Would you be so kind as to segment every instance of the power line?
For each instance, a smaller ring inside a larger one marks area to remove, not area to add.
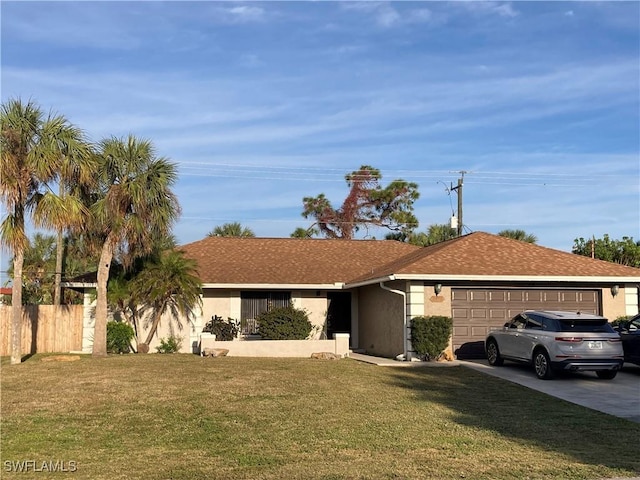
[[[290,166],[224,163],[216,162],[187,161],[178,161],[177,166],[185,166],[190,168],[191,165],[195,166],[210,167],[227,167],[231,170],[253,169],[257,171],[270,170],[284,170],[290,172],[320,172],[319,175],[333,175],[335,174],[325,172],[335,172],[336,175],[344,176],[346,170],[358,171],[360,167],[343,167],[337,168],[305,166]],[[507,178],[520,177],[524,178],[529,177],[562,177],[585,178],[594,178],[598,179],[604,177],[619,178],[628,176],[628,174],[596,173],[590,174],[570,172],[539,172],[485,171],[474,170],[473,174],[475,178],[495,178],[502,175],[507,176]],[[456,175],[461,171],[451,170],[397,169],[392,170],[388,169],[383,171],[388,175],[389,172],[407,174],[420,177],[449,176]]]

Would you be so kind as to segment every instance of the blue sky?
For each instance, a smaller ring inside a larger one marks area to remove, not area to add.
[[[175,188],[183,210],[174,232],[181,244],[201,239],[217,225],[237,220],[263,237],[286,237],[298,227],[311,225],[301,215],[303,197],[324,193],[337,207],[348,193],[344,175],[367,163],[381,170],[383,186],[397,177],[418,183],[421,196],[414,206],[422,231],[433,223],[447,223],[457,200],[445,190],[465,169],[464,210],[465,232],[522,229],[537,236],[541,245],[570,251],[575,237],[630,236],[640,240],[640,2],[622,2],[32,2],[2,1],[2,101],[15,97],[34,100],[43,107],[65,115],[96,141],[108,136],[136,135],[154,141],[158,154],[169,158],[179,166],[180,179]],[[384,231],[368,230],[361,234],[383,238]]]

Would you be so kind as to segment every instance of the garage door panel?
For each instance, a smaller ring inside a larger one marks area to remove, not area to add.
[[[525,303],[534,302],[544,302],[545,300],[545,292],[543,291],[537,291],[533,290],[535,291],[524,291],[523,294],[523,300]]]
[[[600,295],[598,290],[556,289],[452,289],[453,342],[454,352],[459,358],[484,356],[483,344],[487,333],[491,328],[500,328],[511,318],[524,310],[567,310],[598,314],[600,310]]]
[[[487,292],[485,291],[470,291],[470,293],[469,297],[472,303],[473,302],[486,302],[487,298]]]
[[[456,308],[452,308],[452,317],[455,318],[465,319],[468,318],[469,314],[469,310],[465,308],[459,308],[461,309]]]
[[[525,291],[517,290],[515,291],[507,291],[506,294],[506,300],[510,302],[524,302],[527,300]]]
[[[505,302],[507,296],[507,292],[503,291],[491,291],[488,296],[489,302],[494,303],[496,302],[503,303]]]
[[[579,303],[581,295],[580,296],[578,292],[562,292],[561,296],[562,302],[568,302]]]
[[[453,290],[452,291],[452,301],[461,300],[467,300],[467,296],[469,292],[470,291],[466,290],[455,289]]]
[[[488,328],[484,326],[480,327],[473,327],[471,330],[471,335],[475,337],[480,337],[484,340],[488,331]]]
[[[457,336],[467,336],[471,335],[470,329],[466,326],[457,326],[453,328],[453,333],[454,337]]]

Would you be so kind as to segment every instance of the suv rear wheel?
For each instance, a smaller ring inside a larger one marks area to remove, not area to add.
[[[549,356],[546,351],[542,349],[539,349],[534,352],[533,359],[533,363],[536,375],[540,379],[548,380],[553,378],[553,372]]]

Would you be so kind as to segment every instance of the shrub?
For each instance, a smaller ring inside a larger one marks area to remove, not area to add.
[[[611,322],[611,326],[615,327],[616,326],[620,326],[618,325],[624,324],[629,321],[632,317],[633,316],[628,315],[626,316],[621,316],[617,317],[614,321]]]
[[[180,348],[181,348],[182,338],[171,335],[168,339],[162,338],[160,341],[160,346],[157,346],[156,349],[158,353],[175,353],[179,352]]]
[[[411,319],[411,340],[414,350],[422,357],[427,360],[437,359],[444,351],[447,348],[452,331],[453,322],[450,317],[440,316],[422,316]]]
[[[134,336],[134,331],[131,325],[127,323],[115,321],[111,321],[107,323],[107,353],[129,353],[130,349],[130,343]]]
[[[216,341],[230,341],[237,337],[238,331],[237,322],[233,319],[229,318],[225,322],[221,317],[214,315],[211,321],[207,323],[203,329],[203,333],[212,333],[216,335]]]
[[[306,339],[309,335],[312,329],[311,323],[305,310],[297,309],[291,306],[285,307],[277,307],[264,312],[257,317],[258,327],[258,332],[263,339],[276,340],[299,340]]]

